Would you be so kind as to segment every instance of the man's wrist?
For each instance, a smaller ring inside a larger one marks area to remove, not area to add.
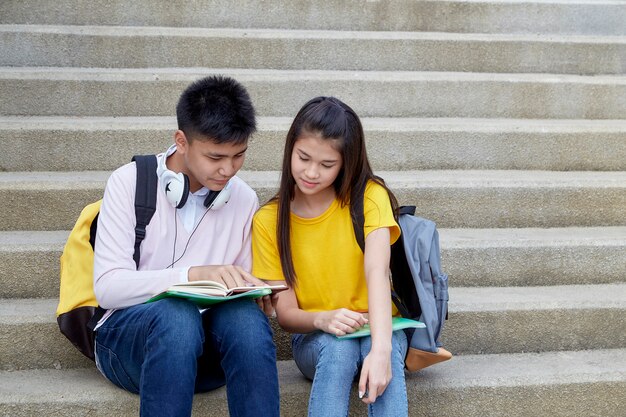
[[[189,267],[187,273],[187,278],[188,282],[199,280],[198,273],[198,271],[199,267],[195,266],[191,266],[193,267]]]
[[[190,275],[189,277],[190,272],[189,272],[192,267],[190,266],[189,266],[181,269],[180,277],[180,281],[181,283],[185,283],[190,281]]]

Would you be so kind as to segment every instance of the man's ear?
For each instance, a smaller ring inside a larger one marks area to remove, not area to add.
[[[183,154],[187,153],[187,152],[189,145],[188,139],[183,131],[179,129],[174,134],[174,141],[177,147],[177,151]]]

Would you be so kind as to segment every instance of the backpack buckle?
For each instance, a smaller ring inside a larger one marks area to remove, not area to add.
[[[135,228],[136,240],[137,241],[141,241],[145,238],[146,234],[146,231],[145,226],[138,226]]]

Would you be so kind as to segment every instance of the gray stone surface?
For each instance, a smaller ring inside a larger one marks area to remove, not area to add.
[[[0,298],[26,298],[59,297],[59,259],[69,232],[63,231],[34,232],[29,231],[20,231],[16,232],[0,232],[0,266]]]
[[[363,118],[369,158],[375,170],[460,169],[519,169],[562,171],[626,171],[626,120],[551,120],[432,118]],[[175,117],[34,117],[0,117],[0,145],[4,151],[0,156],[0,171],[61,171],[112,170],[128,162],[132,155],[162,152],[171,143],[176,124]],[[251,140],[244,167],[247,170],[274,170],[281,166],[285,136],[292,120],[287,117],[260,117],[258,131]]]
[[[449,274],[451,287],[492,287],[620,283],[626,280],[626,226],[609,227],[525,229],[439,229],[444,272]],[[0,298],[48,298],[57,297],[59,292],[59,259],[69,231],[0,231],[0,264],[4,266],[0,271]]]
[[[626,172],[568,172],[479,170],[475,171],[453,170],[429,171],[382,171],[376,172],[385,179],[401,204],[417,206],[417,213],[438,223],[440,227],[498,228],[523,227],[616,226],[625,225],[624,208],[626,204]],[[109,172],[95,171],[76,172],[0,172],[0,209],[6,221],[0,225],[1,230],[70,230],[83,206],[100,198]],[[278,171],[240,171],[239,175],[255,189],[262,204],[275,194],[278,184]],[[45,210],[40,209],[38,201],[46,201]]]
[[[349,1],[183,0],[163,2],[107,0],[79,1],[0,0],[0,286],[0,416],[124,416],[137,414],[138,399],[107,384],[58,331],[54,316],[58,286],[58,258],[67,234],[83,205],[100,197],[108,174],[134,154],[160,152],[171,142],[175,102],[185,85],[204,75],[222,73],[236,77],[249,89],[261,117],[243,176],[254,186],[263,202],[275,192],[283,138],[295,111],[313,95],[335,95],[352,105],[364,121],[371,161],[404,204],[417,204],[419,214],[437,221],[441,234],[444,269],[451,276],[450,316],[442,340],[456,358],[406,378],[412,416],[622,416],[626,405],[626,256],[626,58],[626,2],[619,0],[353,0]],[[279,362],[283,416],[304,416],[310,385],[289,361]],[[224,389],[196,397],[194,415],[227,415]],[[280,359],[290,359],[289,336],[273,322]],[[352,416],[366,415],[354,391]]]
[[[626,7],[622,1],[608,0],[574,1],[542,0],[513,1],[507,0],[459,0],[455,1],[393,0],[376,1],[368,0],[333,0],[321,2],[302,0],[190,0],[156,3],[149,0],[140,0],[130,3],[124,0],[93,0],[88,3],[78,0],[59,0],[52,2],[43,2],[36,0],[6,0],[0,3],[0,23],[54,24],[143,26],[272,28],[401,31],[467,32],[484,33],[568,33],[626,35]]]
[[[457,356],[451,360],[407,377],[410,416],[434,416],[467,417],[490,416],[534,417],[545,412],[561,417],[582,416],[617,417],[626,405],[626,353],[624,349],[610,350],[597,350],[592,351],[502,355]],[[38,415],[54,416],[59,415],[122,416],[135,415],[138,409],[138,397],[120,390],[104,380],[95,369],[75,370],[43,370],[8,372],[0,372],[0,414],[16,417]],[[287,417],[304,415],[310,386],[291,361],[279,362],[282,415]],[[227,414],[224,388],[209,393],[196,395],[194,402],[194,415],[221,416]],[[352,398],[351,417],[365,415],[354,391]]]
[[[512,229],[440,229],[440,236],[443,268],[450,276],[452,286],[476,287],[485,286],[526,286],[581,284],[595,284],[615,282],[624,282],[626,278],[626,228],[622,227],[600,228],[586,227],[584,228],[554,228],[538,229],[534,228]]]
[[[531,35],[499,35],[409,32],[317,31],[257,29],[215,29],[147,27],[13,25],[0,25],[0,66],[53,66],[127,68],[166,67],[252,68],[308,70],[445,71],[508,73],[623,74],[626,70],[626,37]]]
[[[602,348],[623,348],[626,344],[626,321],[622,320],[626,312],[626,283],[618,284],[521,287],[450,288],[449,319],[445,326],[443,341],[446,348],[455,354],[542,352],[553,350],[578,350]],[[84,367],[87,362],[58,331],[55,318],[57,299],[4,299],[0,309],[0,369],[67,368]],[[276,322],[272,320],[279,359],[291,359],[290,336],[278,327]]]
[[[107,69],[42,67],[15,68],[0,67],[0,114],[9,115],[139,116],[172,115],[179,95],[192,81],[211,74],[232,75],[247,87],[260,116],[292,116],[307,100],[320,95],[334,95],[348,103],[362,117],[470,117],[475,118],[622,119],[626,113],[626,75],[583,76],[554,74],[513,74],[442,72],[277,70],[177,68]]]

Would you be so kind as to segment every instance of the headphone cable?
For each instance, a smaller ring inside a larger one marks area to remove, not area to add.
[[[177,232],[177,218],[176,214],[177,214],[176,210],[174,211],[175,221],[175,235],[173,251],[172,259],[172,263],[165,268],[165,269],[169,268],[173,268],[176,262],[178,262],[184,255],[195,232],[208,212],[210,211],[210,208],[207,208],[190,235],[190,236],[186,244],[182,254],[174,261],[175,255],[176,246]]]

